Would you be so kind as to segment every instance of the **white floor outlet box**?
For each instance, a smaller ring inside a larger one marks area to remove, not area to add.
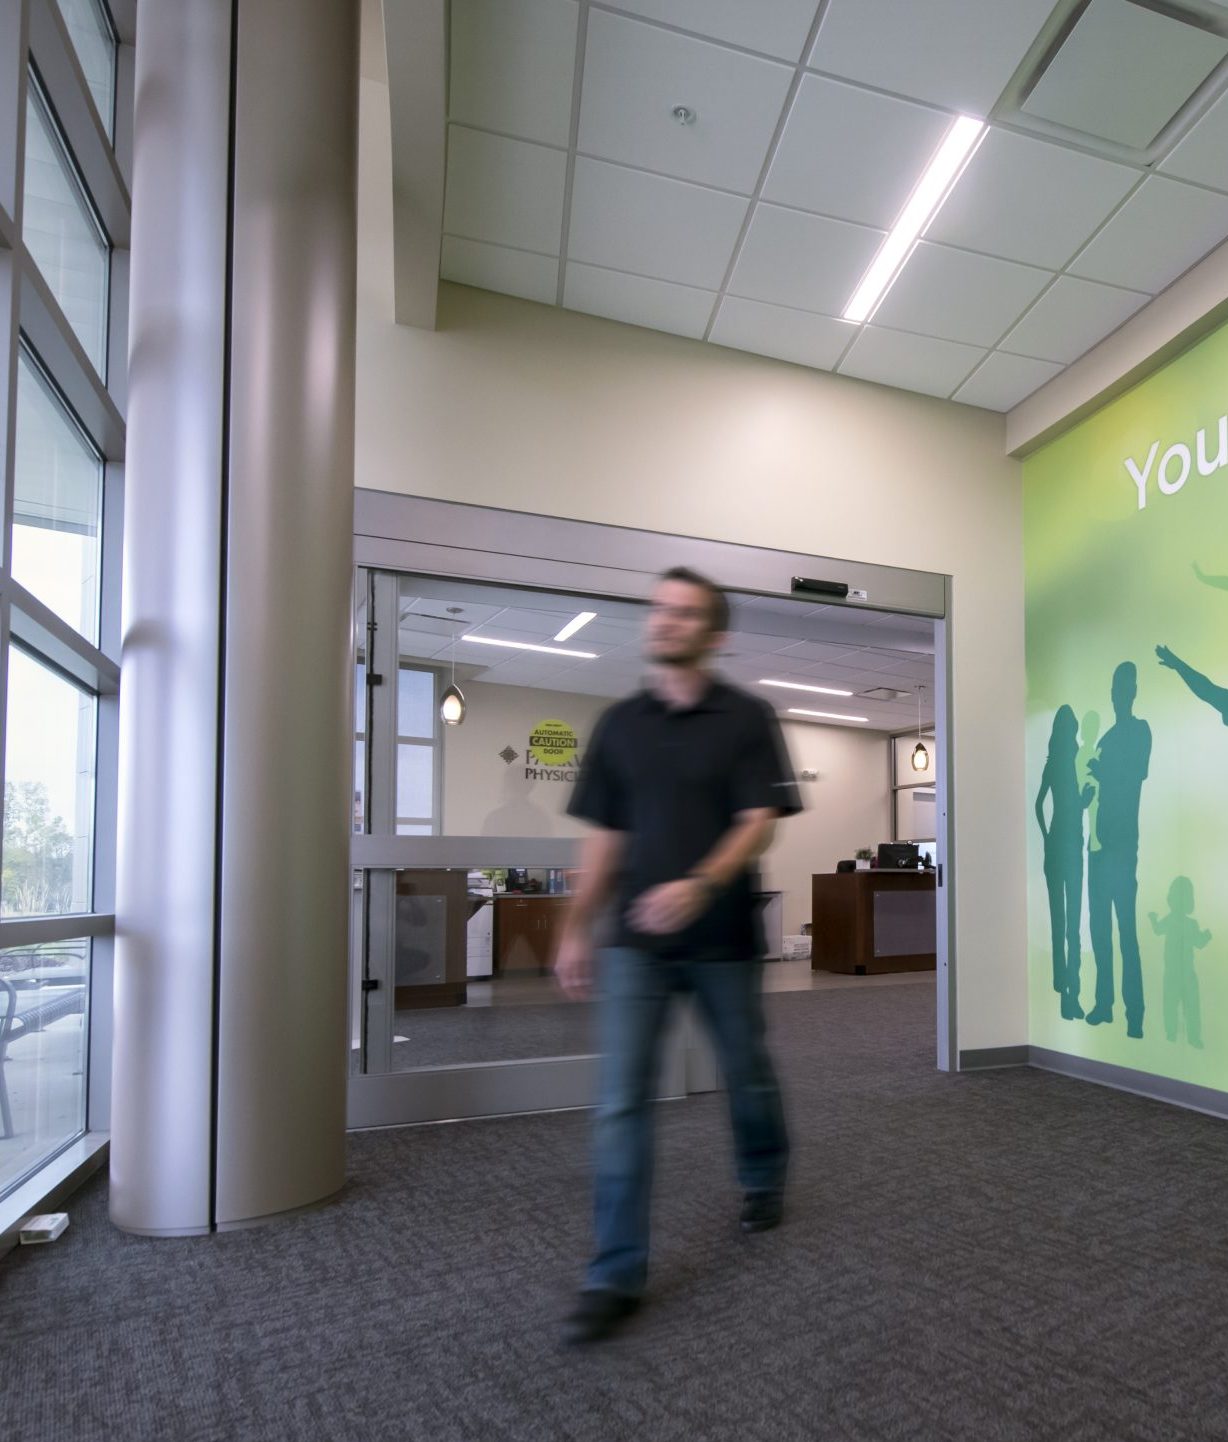
[[[38,1214],[29,1218],[22,1224],[19,1235],[21,1245],[32,1245],[49,1243],[59,1238],[67,1229],[69,1222],[68,1214],[64,1213]]]

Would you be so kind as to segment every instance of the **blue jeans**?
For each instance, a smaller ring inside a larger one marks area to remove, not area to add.
[[[734,1137],[737,1177],[745,1192],[782,1190],[788,1158],[788,1144],[779,1087],[765,1042],[761,993],[762,962],[669,962],[634,949],[615,948],[600,953],[598,1017],[602,1052],[595,1130],[595,1253],[587,1271],[586,1286],[638,1295],[646,1284],[653,1162],[653,1103],[657,1088],[662,1038],[673,996],[692,992],[718,1054],[728,1095]]]

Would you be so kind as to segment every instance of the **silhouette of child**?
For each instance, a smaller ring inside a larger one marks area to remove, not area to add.
[[[1169,914],[1161,920],[1154,911],[1150,918],[1155,934],[1165,936],[1163,991],[1163,1006],[1165,1030],[1170,1043],[1177,1040],[1179,1018],[1183,1013],[1187,1040],[1195,1048],[1202,1049],[1199,988],[1194,966],[1194,952],[1206,947],[1211,939],[1211,932],[1202,930],[1193,916],[1195,901],[1193,883],[1181,875],[1173,881],[1168,894]]]

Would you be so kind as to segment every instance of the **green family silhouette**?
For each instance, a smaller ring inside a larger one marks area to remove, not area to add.
[[[1099,713],[1088,710],[1081,724],[1069,704],[1060,706],[1055,714],[1034,812],[1044,840],[1044,871],[1050,911],[1054,990],[1060,995],[1061,1017],[1097,1026],[1113,1022],[1115,1002],[1114,919],[1121,962],[1121,995],[1129,1038],[1142,1038],[1145,1007],[1137,921],[1139,824],[1143,786],[1149,774],[1153,735],[1147,722],[1133,714],[1138,692],[1137,667],[1127,660],[1115,668],[1111,689],[1114,723],[1101,738]],[[1154,933],[1164,938],[1163,1010],[1168,1040],[1177,1041],[1182,1022],[1188,1044],[1202,1048],[1199,988],[1193,958],[1212,938],[1195,920],[1194,883],[1182,875],[1169,887],[1167,916],[1149,915]],[[1213,708],[1228,726],[1228,692],[1162,645],[1155,650],[1161,666],[1176,673],[1196,698]],[[1082,915],[1085,841],[1088,920],[1095,971],[1095,996],[1092,1010],[1085,1013],[1080,1000]],[[1228,592],[1228,577],[1209,576],[1196,564],[1193,571],[1203,584]]]

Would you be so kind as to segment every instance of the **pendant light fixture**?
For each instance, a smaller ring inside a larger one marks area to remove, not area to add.
[[[929,770],[930,764],[930,755],[921,738],[921,728],[922,724],[921,711],[922,686],[917,687],[918,712],[917,743],[913,750],[911,757],[911,765],[914,772],[925,772]]]
[[[454,623],[451,646],[451,682],[444,692],[440,704],[439,713],[444,725],[457,726],[464,722],[467,706],[463,693],[456,684],[455,675],[455,660],[456,628]],[[463,607],[447,607],[448,615],[454,618],[462,613]]]

